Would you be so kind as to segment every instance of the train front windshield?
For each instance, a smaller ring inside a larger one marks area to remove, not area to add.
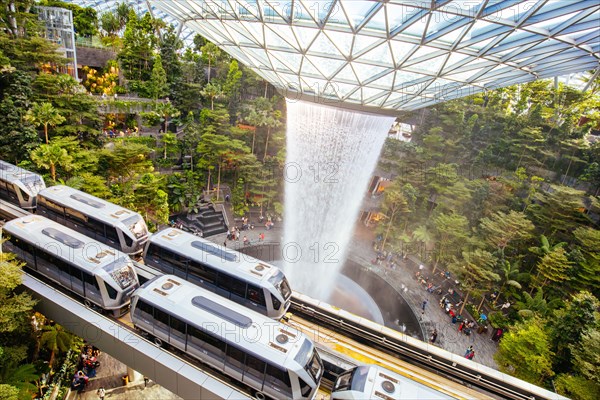
[[[364,389],[367,379],[369,370],[369,366],[359,366],[344,373],[339,376],[334,385],[332,391],[345,391],[350,390],[362,392]]]
[[[287,280],[285,276],[281,270],[276,270],[278,271],[267,280],[274,285],[277,290],[279,291],[285,301],[291,297],[291,289]]]
[[[32,195],[37,195],[37,193],[41,190],[45,188],[45,184],[41,177],[37,175],[30,175],[22,178],[21,181],[25,187],[29,190]]]
[[[119,285],[121,289],[125,289],[133,285],[138,283],[137,277],[135,272],[131,261],[125,261],[123,258],[105,267],[105,269],[110,275]]]
[[[147,228],[143,219],[139,215],[135,215],[122,221],[127,226],[129,230],[134,236],[137,240],[147,234]]]

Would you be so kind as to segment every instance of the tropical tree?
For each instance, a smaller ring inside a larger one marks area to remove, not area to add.
[[[65,170],[69,170],[72,169],[72,165],[73,157],[68,154],[67,150],[56,143],[44,144],[41,145],[30,153],[31,160],[39,167],[50,171],[51,177],[54,182],[56,182],[56,167],[59,166]]]
[[[17,293],[15,289],[22,283],[22,276],[21,263],[16,261],[13,254],[6,252],[0,252],[0,333],[4,334],[14,332],[26,324],[29,318],[31,310],[36,303],[27,292],[23,292]]]
[[[503,293],[503,291],[506,285],[519,289],[523,288],[519,280],[524,276],[530,276],[527,274],[521,273],[519,269],[519,263],[518,261],[511,263],[507,260],[500,260],[499,264],[500,268],[500,273],[499,275],[502,283],[499,290],[499,293]],[[496,304],[500,296],[497,296],[494,300],[493,304]]]
[[[151,77],[149,84],[149,89],[148,91],[152,99],[156,100],[167,95],[168,93],[167,75],[165,70],[163,67],[161,55],[157,54],[154,58],[154,62],[152,70]]]
[[[515,304],[519,315],[523,318],[530,318],[534,316],[545,317],[553,310],[557,308],[561,302],[561,299],[555,299],[549,302],[544,297],[543,289],[539,288],[533,298],[529,293],[525,292],[522,293],[522,301],[517,301]]]
[[[585,257],[579,261],[578,278],[578,282],[582,288],[588,288],[597,292],[600,288],[600,230],[595,229],[588,227],[583,227],[579,226],[573,233],[577,241],[584,256]]]
[[[508,214],[498,211],[489,218],[483,218],[480,222],[480,226],[486,242],[492,247],[498,250],[502,259],[504,258],[506,246],[514,242],[523,241],[531,238],[535,227],[531,221],[526,217],[524,213],[511,211]]]
[[[43,102],[42,104],[34,103],[31,109],[26,113],[25,119],[36,126],[42,125],[44,127],[45,141],[47,145],[49,143],[48,132],[48,125],[53,127],[62,123],[66,120],[54,107],[51,103]]]
[[[473,251],[463,251],[461,258],[454,257],[454,260],[448,267],[451,272],[457,276],[466,292],[464,296],[463,304],[459,313],[462,313],[465,305],[467,304],[469,297],[472,292],[480,292],[489,288],[494,282],[500,281],[500,276],[496,273],[493,270],[497,260],[492,254],[484,250],[477,249]]]
[[[167,133],[168,129],[169,118],[171,117],[175,118],[179,116],[180,112],[172,103],[168,101],[166,102],[160,102],[155,105],[154,112],[161,117],[164,123],[164,132]]]
[[[543,326],[543,322],[537,318],[533,318],[523,323],[519,323],[514,326],[505,334],[500,342],[498,350],[494,357],[501,371],[534,384],[539,385],[546,379],[554,375],[552,368],[552,358],[554,354],[550,349],[550,345],[548,335]]]
[[[556,311],[554,317],[550,320],[549,324],[551,344],[551,349],[557,355],[553,358],[554,364],[554,371],[559,372],[568,372],[572,370],[572,366],[573,360],[571,352],[573,344],[579,343],[584,333],[589,330],[595,328],[600,321],[600,315],[598,311],[600,303],[591,293],[583,291],[573,296],[564,308]]]
[[[223,90],[220,84],[216,83],[209,83],[201,90],[200,94],[204,97],[210,99],[211,109],[212,110],[214,110],[214,100],[219,98],[223,96]]]
[[[169,149],[174,145],[177,144],[177,138],[175,134],[171,133],[164,133],[161,139],[163,143],[163,147],[164,151],[163,154],[163,158],[166,159],[168,150]]]
[[[217,201],[219,200],[219,196],[221,176],[221,171],[225,165],[232,167],[239,164],[242,160],[244,155],[248,154],[249,150],[245,144],[240,140],[232,139],[226,136],[210,133],[206,133],[202,135],[202,140],[198,146],[198,151],[202,156],[201,167],[208,168],[208,178],[207,191],[210,187],[211,169],[216,166],[218,171],[217,184]]]
[[[388,186],[385,191],[385,197],[382,205],[383,211],[388,221],[384,237],[381,248],[384,249],[387,242],[388,236],[392,227],[396,223],[396,219],[399,214],[410,212],[407,201],[401,189],[401,181],[397,180],[392,183],[392,185]]]
[[[549,280],[555,283],[559,283],[569,279],[569,271],[572,267],[572,262],[568,259],[564,248],[558,247],[542,257],[536,266],[538,270],[538,274],[536,278],[539,278],[540,273],[544,277],[544,281],[540,285],[540,287],[544,287]]]
[[[43,347],[47,348],[50,352],[49,364],[51,368],[53,365],[56,353],[65,352],[70,348],[71,343],[73,340],[73,335],[65,330],[62,326],[54,323],[42,327],[43,332],[41,336],[40,343]]]
[[[213,43],[207,41],[200,49],[202,56],[203,60],[208,63],[208,83],[210,83],[211,77],[211,68],[212,64],[216,62],[221,56],[221,49]]]
[[[455,255],[459,254],[469,235],[468,219],[462,215],[454,213],[447,214],[443,213],[433,219],[433,224],[436,240],[436,246],[435,259],[433,272],[434,274],[439,263],[452,261]]]

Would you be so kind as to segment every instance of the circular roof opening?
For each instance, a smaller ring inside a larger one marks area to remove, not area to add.
[[[255,268],[255,270],[259,271],[263,271],[265,268],[264,266],[259,264],[259,266],[258,264]]]
[[[393,383],[389,381],[385,380],[387,381],[383,381],[381,385],[383,390],[386,392],[391,394],[392,393],[395,391],[395,387]]]
[[[167,290],[171,289],[174,285],[172,283],[168,282],[164,283],[161,287],[163,290]]]
[[[288,342],[288,336],[287,336],[284,334],[280,334],[276,336],[276,341],[281,344],[284,344]]]

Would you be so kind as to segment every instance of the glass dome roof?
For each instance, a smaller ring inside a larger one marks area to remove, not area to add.
[[[149,11],[180,29],[182,38],[189,43],[197,31],[265,78],[290,98],[300,98],[326,104],[385,111],[412,110],[448,100],[527,81],[595,69],[600,65],[600,3],[596,0],[426,0],[361,1],[357,0],[295,0],[291,1],[247,0],[242,1],[138,0],[129,2],[138,11]],[[116,7],[117,1],[71,1],[96,8],[100,12]]]

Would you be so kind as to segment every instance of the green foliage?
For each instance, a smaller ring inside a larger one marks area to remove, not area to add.
[[[500,342],[498,352],[493,356],[501,371],[508,373],[516,377],[538,385],[542,384],[546,379],[554,375],[552,368],[552,361],[553,353],[550,349],[548,336],[543,327],[543,323],[539,319],[533,318],[524,323],[520,323],[513,326],[509,332],[505,334]]]
[[[33,92],[31,88],[31,79],[29,75],[19,70],[1,69],[0,72],[0,159],[8,161],[17,162],[21,160],[24,155],[28,153],[30,148],[35,146],[39,141],[37,133],[33,126],[25,122],[25,116],[31,105],[31,100],[33,96]]]
[[[42,103],[33,103],[32,107],[25,116],[25,120],[36,126],[44,126],[44,131],[46,144],[49,144],[48,133],[48,125],[53,127],[62,123],[66,120],[52,104],[48,102]]]
[[[576,371],[580,373],[584,377],[590,381],[594,381],[597,386],[600,387],[600,327],[595,326],[581,335],[581,339],[577,345],[571,345],[571,350],[573,357],[573,363]]]
[[[594,400],[600,398],[600,385],[581,376],[565,374],[560,374],[554,381],[554,385],[558,393],[574,400]]]
[[[151,97],[155,100],[164,97],[168,93],[167,76],[165,69],[163,67],[162,60],[160,55],[156,55],[154,59],[154,64],[152,70],[151,79],[148,85],[148,91]]]
[[[489,218],[484,218],[480,220],[480,227],[487,243],[494,249],[498,249],[503,257],[506,247],[513,242],[522,241],[531,238],[535,227],[531,221],[522,213],[511,211],[507,214],[499,211]]]
[[[571,372],[573,360],[571,354],[572,344],[579,343],[584,333],[589,329],[596,327],[600,320],[600,316],[597,311],[600,306],[600,302],[592,295],[588,292],[580,292],[572,297],[565,308],[556,311],[554,317],[549,323],[551,346],[552,351],[557,354],[553,360],[554,370],[556,373]]]
[[[15,293],[15,289],[22,283],[22,277],[21,264],[15,260],[11,253],[0,253],[0,332],[5,333],[13,332],[21,328],[26,322],[32,309],[36,302],[31,297],[28,293]]]

